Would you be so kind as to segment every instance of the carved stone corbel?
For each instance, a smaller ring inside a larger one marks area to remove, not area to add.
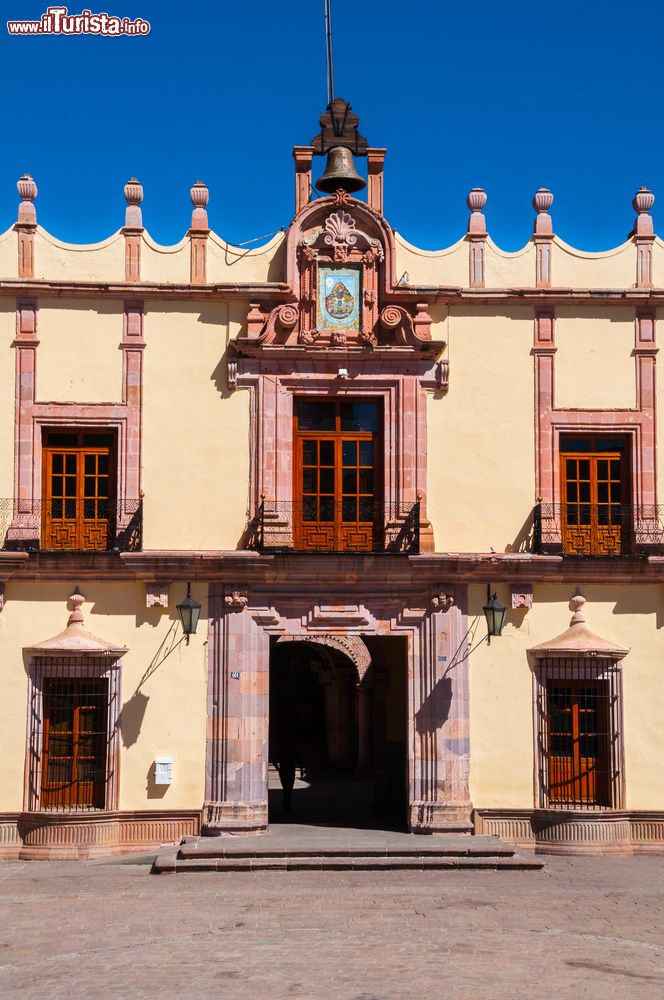
[[[235,589],[226,593],[224,597],[224,603],[226,608],[234,610],[242,610],[248,605],[248,594],[246,590]]]
[[[455,604],[455,598],[453,593],[449,592],[439,591],[432,595],[431,603],[435,611],[446,612]]]
[[[149,608],[155,607],[168,608],[168,583],[150,583],[146,584],[146,607]]]

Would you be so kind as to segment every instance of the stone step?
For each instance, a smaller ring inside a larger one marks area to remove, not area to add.
[[[370,857],[377,858],[402,857],[480,858],[489,857],[512,857],[515,849],[499,842],[494,845],[444,844],[429,847],[416,843],[409,847],[401,845],[397,847],[385,846],[327,846],[319,844],[312,846],[292,846],[277,847],[271,844],[242,847],[201,840],[197,842],[181,844],[178,857],[184,860],[199,859],[291,858],[321,857],[326,858]]]
[[[449,854],[392,854],[380,856],[375,854],[315,855],[296,854],[241,856],[232,854],[215,856],[181,857],[181,852],[172,849],[160,853],[153,864],[152,872],[156,874],[195,872],[199,871],[232,872],[313,870],[323,871],[420,870],[474,870],[478,869],[541,870],[545,863],[536,856],[513,851],[507,854],[454,856]]]

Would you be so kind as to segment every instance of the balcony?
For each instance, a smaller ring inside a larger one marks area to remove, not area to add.
[[[664,507],[649,505],[634,505],[599,503],[572,503],[554,504],[540,503],[535,506],[533,513],[532,551],[536,554],[559,554],[580,557],[618,557],[660,555],[664,553]]]
[[[315,497],[301,501],[285,502],[262,502],[255,516],[249,523],[246,535],[248,548],[264,553],[300,552],[307,553],[356,553],[415,555],[420,552],[420,501],[405,510],[393,504],[378,504],[370,498],[349,497],[338,501],[331,497]]]
[[[6,551],[51,552],[140,551],[142,547],[142,499],[114,501],[89,499],[22,500],[24,499],[0,499],[0,547]]]

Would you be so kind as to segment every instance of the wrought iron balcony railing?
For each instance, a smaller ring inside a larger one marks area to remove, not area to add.
[[[575,503],[556,504],[540,503],[534,507],[532,549],[535,554],[559,554],[586,557],[609,557],[660,554],[664,551],[664,507],[650,505],[633,505],[602,503]]]
[[[247,546],[261,552],[371,553],[418,554],[420,550],[420,502],[416,502],[407,510],[392,504],[377,503],[370,497],[347,497],[340,500],[326,497],[313,497],[291,502],[262,502],[255,516],[247,527]]]
[[[142,546],[142,499],[125,499],[116,501],[82,498],[64,498],[44,500],[0,499],[0,545],[4,550],[25,551],[140,551]]]

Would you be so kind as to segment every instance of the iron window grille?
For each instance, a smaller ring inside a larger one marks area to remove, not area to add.
[[[119,661],[110,657],[38,657],[32,663],[29,694],[27,811],[76,812],[113,809],[117,807],[119,740]]]
[[[623,805],[622,669],[613,659],[591,657],[564,657],[541,661],[537,669],[537,733],[539,801],[540,808],[573,810],[620,809]]]

